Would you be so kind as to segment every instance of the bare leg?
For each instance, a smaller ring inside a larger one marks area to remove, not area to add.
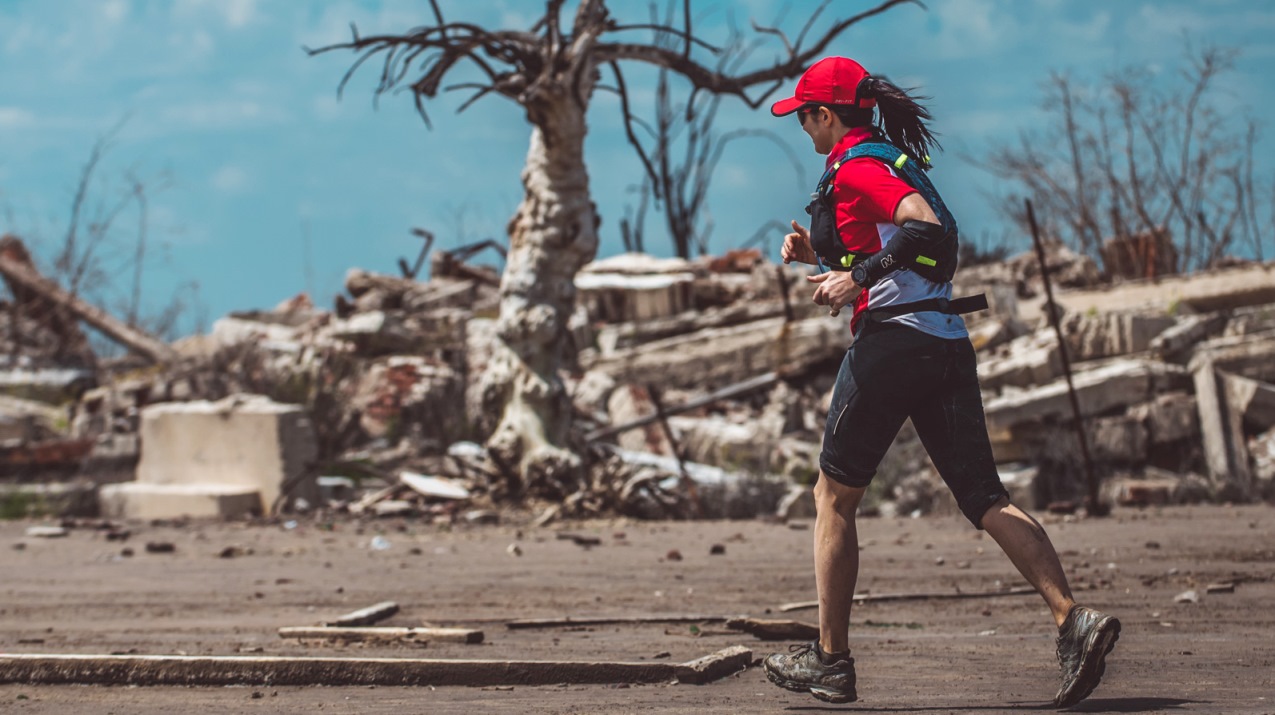
[[[1010,503],[1007,498],[1001,498],[982,517],[982,526],[1000,546],[1026,580],[1041,594],[1052,612],[1057,625],[1061,626],[1071,608],[1075,603],[1057,554],[1044,529],[1034,518]]]
[[[845,486],[828,478],[821,470],[814,492],[817,513],[814,534],[814,551],[816,583],[819,603],[820,647],[826,654],[848,651],[848,628],[859,563],[858,544],[855,514],[866,489]]]

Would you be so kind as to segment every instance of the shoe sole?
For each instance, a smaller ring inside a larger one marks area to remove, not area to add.
[[[1119,637],[1121,626],[1118,619],[1108,616],[1104,621],[1100,621],[1087,638],[1078,675],[1069,692],[1060,693],[1054,702],[1060,709],[1072,706],[1087,698],[1100,683],[1105,671],[1105,658],[1113,649]]]
[[[780,687],[793,692],[803,693],[808,692],[817,699],[827,703],[841,704],[857,701],[857,693],[853,692],[848,693],[841,691],[830,689],[789,680],[766,668],[766,675],[771,682]]]

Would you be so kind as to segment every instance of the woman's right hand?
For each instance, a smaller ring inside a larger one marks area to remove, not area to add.
[[[793,232],[786,235],[781,251],[781,257],[785,265],[794,261],[814,265],[818,263],[817,257],[812,247],[808,230],[793,219],[791,223]]]

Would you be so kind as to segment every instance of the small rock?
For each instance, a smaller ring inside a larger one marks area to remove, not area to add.
[[[1145,548],[1150,549],[1161,549],[1161,544],[1157,541],[1147,541],[1145,544]]]
[[[679,561],[683,560],[682,554],[676,549],[672,549],[667,552],[665,559],[669,561]]]
[[[122,549],[119,556],[127,558],[134,556],[134,549],[125,547],[127,548]]]
[[[259,691],[254,691],[251,695],[251,699],[260,699],[264,697],[263,693]]]
[[[989,629],[987,630],[981,631],[977,634],[980,636],[993,636],[997,633],[996,629]]]
[[[131,532],[128,530],[111,530],[106,533],[105,537],[107,541],[126,541],[131,536]]]
[[[17,542],[12,545],[12,548],[17,551],[22,551],[26,549],[27,545],[23,542]]]
[[[471,524],[496,524],[500,523],[500,516],[498,512],[492,510],[476,509],[465,512],[464,519]]]
[[[725,545],[721,544],[713,544],[710,548],[710,555],[723,555],[726,553],[726,549]]]
[[[1206,593],[1210,594],[1219,593],[1235,593],[1235,584],[1232,582],[1224,582],[1222,583],[1211,583],[1206,586]]]
[[[148,542],[145,546],[145,551],[148,553],[171,553],[175,552],[175,545],[170,542]]]
[[[946,563],[945,557],[941,556],[937,556],[934,561],[935,565],[941,566]]]
[[[25,536],[36,538],[57,538],[66,537],[69,533],[66,528],[59,526],[31,526],[26,529]]]
[[[671,657],[671,653],[667,651],[663,651],[658,653],[653,656],[654,659],[663,659]]]
[[[1187,590],[1175,596],[1173,601],[1176,603],[1199,603],[1199,594],[1194,590]]]
[[[520,557],[523,553],[523,552],[519,545],[515,543],[511,543],[506,550],[509,555],[516,557]]]
[[[971,563],[968,561],[959,561],[956,565],[957,569],[965,570],[971,568]]]

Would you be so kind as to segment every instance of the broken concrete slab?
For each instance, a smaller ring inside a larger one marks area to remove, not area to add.
[[[59,405],[78,398],[83,393],[96,385],[95,371],[79,368],[37,367],[0,367],[0,396],[6,396],[22,400],[33,401],[54,405]]]
[[[1197,345],[1187,368],[1193,372],[1199,361],[1208,360],[1213,364],[1214,368],[1253,379],[1275,383],[1275,331],[1256,334],[1222,337]]]
[[[368,607],[351,612],[323,624],[328,627],[346,627],[367,626],[391,617],[399,611],[399,605],[392,601],[385,601]]]
[[[1256,305],[1275,303],[1275,261],[1175,276],[1165,280],[1128,281],[1110,288],[1085,290],[1055,290],[1055,301],[1069,312],[1147,310],[1168,315],[1186,308],[1198,314]]]
[[[598,348],[604,354],[609,354],[649,342],[710,328],[731,326],[785,315],[785,306],[782,300],[747,301],[701,311],[693,310],[663,318],[608,324],[600,328],[597,335]],[[790,304],[795,318],[803,319],[821,316],[821,309],[808,300]]]
[[[1157,395],[1152,401],[1130,407],[1128,412],[1129,416],[1141,422],[1146,426],[1147,436],[1152,445],[1163,445],[1182,440],[1196,440],[1200,435],[1198,408],[1195,395],[1185,392],[1172,392],[1165,394]]]
[[[1217,337],[1227,325],[1228,319],[1224,312],[1199,315],[1190,315],[1179,318],[1175,324],[1167,328],[1150,341],[1148,349],[1162,360],[1177,360],[1195,346],[1210,338]]]
[[[1041,330],[1018,337],[1001,346],[988,356],[980,358],[978,368],[981,388],[986,391],[998,391],[1007,387],[1025,388],[1048,383],[1062,374],[1062,360],[1057,340],[1052,330]]]
[[[628,322],[667,317],[682,313],[694,307],[694,283],[696,275],[692,263],[683,259],[662,259],[642,254],[628,253],[592,262],[583,267],[574,280],[579,300],[592,320],[606,322]]]
[[[609,355],[586,351],[580,358],[583,368],[607,372],[618,381],[636,384],[656,383],[669,388],[710,389],[740,382],[757,375],[778,371],[784,374],[799,374],[816,364],[840,359],[851,341],[846,321],[822,317],[788,323],[782,318],[767,319],[729,327],[708,329],[649,343]]]
[[[675,433],[687,459],[705,464],[728,465],[735,469],[766,473],[770,469],[783,424],[780,420],[751,417],[747,422],[739,422],[722,415],[715,414],[702,417],[680,415],[668,418],[668,423]]]
[[[259,489],[253,486],[215,483],[158,484],[138,482],[124,482],[104,485],[99,489],[98,498],[101,515],[106,518],[123,519],[169,519],[185,517],[198,518],[242,518],[263,513],[263,500]]]
[[[1088,417],[1147,401],[1157,392],[1185,378],[1186,373],[1181,367],[1140,359],[1117,359],[1074,374],[1073,380],[1082,416]],[[1051,383],[1019,392],[1010,392],[987,401],[985,408],[989,430],[1006,431],[1016,423],[1040,421],[1051,418],[1070,418],[1072,410],[1065,379],[1056,379]]]
[[[1174,318],[1165,314],[1122,312],[1069,313],[1059,322],[1068,343],[1069,357],[1074,361],[1083,361],[1147,351],[1153,340],[1176,322]]]
[[[331,686],[462,686],[645,683],[671,682],[700,683],[735,672],[751,663],[751,651],[738,646],[683,664],[663,662],[610,662],[304,657],[131,655],[0,654],[0,683],[163,686],[167,685],[194,686],[259,685],[292,686],[322,685]]]
[[[728,629],[740,631],[750,634],[761,640],[770,641],[776,640],[803,641],[813,640],[819,638],[819,628],[817,624],[806,623],[789,619],[763,619],[747,617],[741,617],[727,620],[725,624]]]
[[[1092,458],[1097,462],[1127,465],[1143,464],[1147,461],[1148,438],[1147,428],[1142,421],[1126,415],[1094,418],[1087,423],[1088,442]]]
[[[717,680],[745,669],[752,663],[752,651],[744,646],[732,646],[701,658],[677,665],[674,672],[679,683],[694,684],[703,684]]]
[[[259,513],[271,513],[277,503],[300,497],[313,504],[319,499],[312,469],[317,455],[316,437],[309,416],[301,406],[280,404],[260,395],[235,395],[216,402],[201,401],[151,404],[143,408],[139,433],[143,452],[137,468],[137,482],[150,485],[225,485],[227,494],[242,494],[253,489],[260,494]],[[163,502],[163,492],[156,492],[150,503],[157,509]],[[133,490],[140,499],[146,490]]]

